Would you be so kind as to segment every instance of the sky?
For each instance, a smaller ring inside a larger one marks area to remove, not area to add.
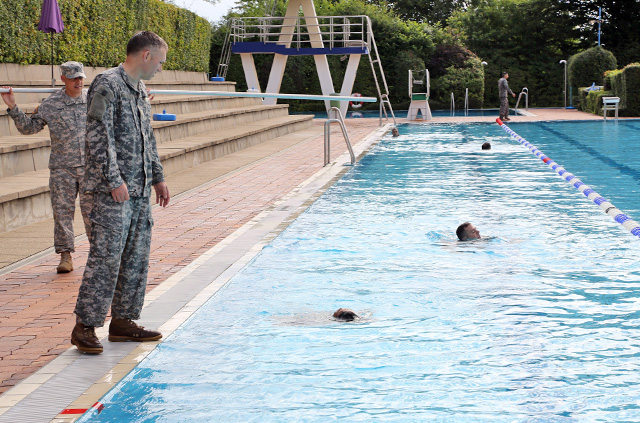
[[[235,4],[235,0],[220,0],[217,4],[213,5],[203,0],[171,0],[175,5],[189,10],[206,19],[213,22],[219,21]]]

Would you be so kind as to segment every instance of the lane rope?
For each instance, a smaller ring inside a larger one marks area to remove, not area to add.
[[[630,232],[634,236],[640,237],[640,225],[604,198],[565,169],[519,135],[503,123],[501,119],[497,118],[496,123],[513,138],[526,147],[538,158],[577,190],[584,194],[587,198],[597,205],[604,213],[608,215]]]

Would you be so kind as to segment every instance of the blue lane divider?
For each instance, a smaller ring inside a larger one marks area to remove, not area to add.
[[[608,215],[630,232],[634,236],[640,237],[640,225],[614,206],[604,198],[565,169],[547,156],[543,154],[540,150],[520,136],[512,130],[498,118],[496,121],[501,128],[521,144],[529,149],[531,153],[537,157],[564,179],[576,189],[584,194],[587,198],[595,203],[604,213]]]

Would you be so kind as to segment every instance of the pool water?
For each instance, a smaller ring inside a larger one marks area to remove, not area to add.
[[[458,117],[469,116],[473,117],[484,116],[499,116],[499,109],[469,109],[465,115],[464,110],[456,110],[453,116]],[[378,110],[369,110],[365,111],[355,110],[348,110],[346,116],[347,119],[354,118],[379,118],[380,114]],[[327,119],[327,112],[293,112],[290,114],[313,114],[315,119]],[[432,117],[448,117],[452,116],[450,110],[432,110]],[[393,111],[396,118],[407,118],[408,110]],[[510,112],[512,114],[520,114],[515,112],[512,108]],[[388,112],[388,118],[391,119],[391,114]]]
[[[419,422],[623,422],[640,421],[640,242],[493,124],[461,125],[402,125],[400,138],[387,138],[321,197],[175,333],[170,336],[103,399],[104,412],[80,420],[95,422],[325,422],[330,420]],[[527,123],[510,125],[513,129],[637,221],[640,217],[638,138],[640,122],[585,122],[577,123]],[[486,239],[464,243],[455,241],[455,227],[465,221],[472,221]],[[351,308],[363,317],[351,323],[334,322],[330,314],[339,307]],[[490,152],[479,149],[484,141],[492,142]]]

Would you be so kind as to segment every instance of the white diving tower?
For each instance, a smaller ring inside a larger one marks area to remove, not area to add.
[[[258,90],[265,93],[279,94],[288,57],[295,55],[313,55],[322,92],[326,96],[337,93],[341,96],[351,96],[361,55],[368,55],[380,103],[380,112],[387,115],[387,108],[396,121],[388,98],[389,92],[388,87],[374,38],[371,22],[368,16],[316,16],[313,0],[292,0],[288,3],[285,17],[254,17],[232,18],[229,23],[228,40],[225,42],[218,71],[219,76],[225,76],[230,56],[229,52],[240,55],[248,88]],[[335,90],[328,62],[327,55],[348,56],[349,60],[340,92]],[[275,54],[266,88],[263,92],[260,85],[253,57],[254,54]],[[349,101],[340,101],[340,113],[345,116]],[[275,104],[278,99],[265,97],[263,104]],[[331,108],[330,102],[325,100],[326,110]]]
[[[407,119],[412,120],[417,120],[419,112],[421,115],[423,120],[430,121],[432,120],[432,114],[428,102],[430,94],[430,75],[428,69],[422,70],[409,70],[409,82],[408,80],[409,95],[411,102],[408,111]]]

